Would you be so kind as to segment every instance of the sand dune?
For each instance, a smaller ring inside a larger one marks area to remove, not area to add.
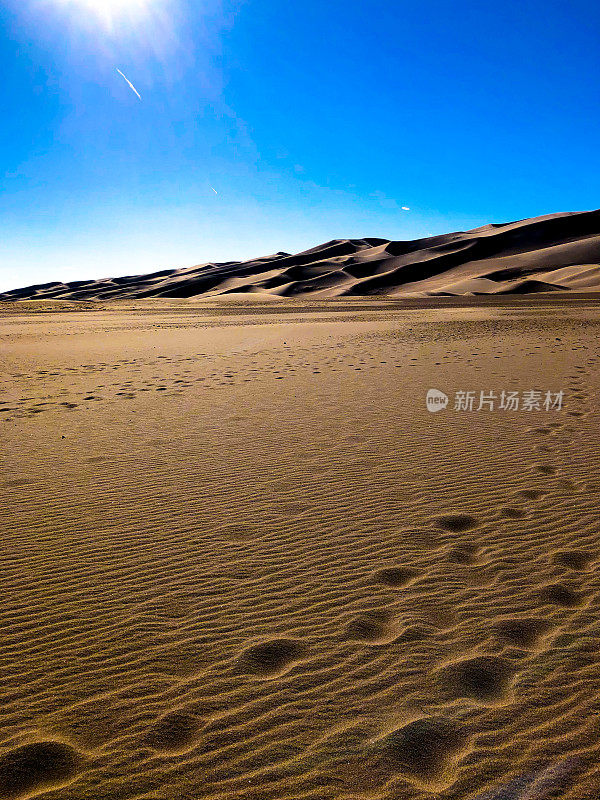
[[[329,297],[386,295],[403,297],[492,294],[518,294],[560,291],[600,291],[600,211],[552,215],[505,224],[492,224],[474,230],[412,241],[395,241],[373,238],[332,241],[295,255],[281,253],[243,262],[230,262],[162,271],[146,275],[65,283],[55,282],[12,291],[0,295],[0,300],[38,299],[89,300],[127,299],[150,297],[174,298],[221,297],[232,293],[276,297],[299,296]]]
[[[484,305],[407,309],[392,301],[202,305],[121,310],[116,303],[76,312],[70,302],[0,306],[0,423],[2,446],[0,569],[0,798],[6,800],[459,800],[580,800],[599,797],[600,559],[597,398],[600,387],[600,319],[594,301],[553,296],[485,299]],[[565,390],[561,411],[426,411],[425,394],[432,385],[452,396],[459,390]]]

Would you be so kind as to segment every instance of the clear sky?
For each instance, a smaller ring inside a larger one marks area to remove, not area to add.
[[[449,0],[114,0],[1,0],[0,13],[0,290],[40,282],[127,274],[304,249],[333,238],[373,236],[406,239],[555,212],[596,208],[600,175],[600,7],[595,0],[506,0],[502,3]]]

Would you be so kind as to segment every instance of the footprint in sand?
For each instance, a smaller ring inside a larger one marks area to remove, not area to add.
[[[538,500],[545,496],[545,492],[535,489],[526,489],[518,492],[518,496],[526,500]]]
[[[500,516],[509,519],[524,519],[527,515],[526,509],[515,507],[510,506],[501,508],[499,512]]]
[[[346,637],[352,640],[358,640],[368,642],[372,644],[384,644],[393,641],[399,634],[399,630],[393,623],[393,614],[385,610],[368,610],[359,613],[348,622],[345,629]]]
[[[201,725],[201,721],[198,716],[182,709],[169,712],[158,719],[144,738],[144,744],[153,749],[165,752],[180,753],[192,747],[197,740]]]
[[[581,491],[581,487],[575,482],[569,479],[562,479],[557,482],[557,487],[563,489],[567,491],[572,491],[574,492]]]
[[[419,624],[427,626],[432,626],[436,629],[445,630],[452,628],[460,621],[460,616],[456,611],[455,607],[451,607],[441,602],[437,602],[434,604],[421,604],[415,611],[414,615]]]
[[[419,574],[411,568],[401,567],[382,568],[373,574],[376,581],[392,588],[400,588],[409,584]]]
[[[516,671],[513,663],[506,659],[494,656],[479,656],[459,661],[443,668],[440,672],[440,678],[457,696],[471,698],[483,703],[500,699],[506,694],[511,679]]]
[[[463,544],[451,547],[447,553],[447,557],[450,562],[465,565],[472,565],[478,563],[477,555],[480,550],[478,546],[471,544]]]
[[[581,605],[584,600],[584,594],[569,587],[562,583],[555,583],[544,587],[539,591],[538,596],[543,602],[564,607],[575,607]]]
[[[258,538],[260,534],[258,530],[253,528],[248,525],[232,523],[227,523],[217,529],[217,533],[224,538],[233,542],[241,542],[254,540]]]
[[[539,464],[534,465],[534,469],[538,472],[544,475],[549,475],[547,476],[555,475],[558,471],[556,467],[549,465]]]
[[[457,722],[441,717],[425,717],[416,720],[390,733],[374,743],[374,747],[380,754],[385,764],[391,769],[423,780],[434,778],[439,774],[468,742],[468,737],[463,728]]]
[[[570,550],[564,550],[556,553],[553,558],[555,564],[568,568],[575,571],[585,570],[590,562],[594,559],[593,555],[584,551]]]
[[[444,515],[435,519],[437,526],[450,532],[462,532],[473,528],[477,526],[477,520],[474,516],[467,514],[456,514],[452,515]]]
[[[306,646],[300,641],[293,639],[281,638],[259,643],[248,648],[240,655],[239,664],[243,671],[266,677],[272,677],[284,674],[295,664],[302,660],[307,652]]]
[[[33,482],[32,480],[25,478],[16,478],[14,479],[10,479],[2,483],[3,488],[17,488],[28,485],[32,484]]]
[[[513,646],[523,648],[530,648],[535,646],[541,637],[553,627],[548,621],[536,618],[517,618],[504,619],[494,624],[492,629],[495,635],[501,640]]]
[[[22,746],[3,754],[0,758],[0,795],[4,798],[17,798],[38,793],[47,788],[69,782],[75,777],[83,761],[81,754],[69,745],[55,741],[45,741]]]

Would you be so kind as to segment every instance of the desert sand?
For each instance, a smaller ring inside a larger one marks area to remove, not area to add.
[[[544,295],[410,302],[349,299],[203,302],[152,300],[76,305],[65,300],[7,304],[0,308],[0,429],[2,440],[0,798],[42,797],[46,800],[533,800],[599,797],[600,553],[597,399],[600,381],[600,311],[590,297]],[[454,410],[457,391],[565,391],[561,410]],[[424,404],[429,387],[448,394],[448,408],[433,415]]]
[[[21,288],[0,294],[0,300],[64,300],[93,301],[113,299],[220,297],[243,294],[265,300],[287,297],[309,296],[313,299],[374,296],[427,297],[600,291],[600,210],[555,214],[414,240],[396,241],[379,238],[335,239],[297,254],[282,252],[241,262],[209,263],[182,269],[165,269],[149,274],[77,281],[65,283],[58,281]]]

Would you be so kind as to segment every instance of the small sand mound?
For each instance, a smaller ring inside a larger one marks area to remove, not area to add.
[[[60,742],[47,741],[22,746],[0,756],[0,796],[4,798],[16,798],[38,792],[55,784],[60,784],[68,781],[74,777],[81,761],[81,755],[70,746]]]

